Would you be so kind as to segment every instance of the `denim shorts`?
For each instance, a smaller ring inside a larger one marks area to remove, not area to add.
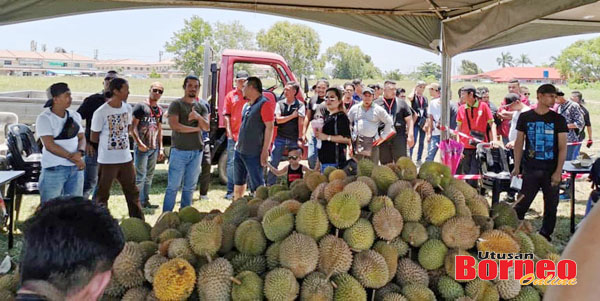
[[[250,191],[254,191],[260,186],[264,186],[264,181],[263,168],[260,162],[260,155],[256,156],[251,156],[242,154],[236,150],[234,156],[234,185],[245,185],[248,178],[249,184]]]

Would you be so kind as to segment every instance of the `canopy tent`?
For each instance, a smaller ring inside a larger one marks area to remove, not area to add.
[[[104,0],[0,0],[0,25],[46,18],[99,11],[157,7],[199,7],[232,9],[272,14],[307,20],[340,27],[412,45],[442,54],[442,108],[443,114],[442,123],[447,125],[451,57],[466,51],[483,49],[567,35],[600,32],[600,4],[598,0],[415,0],[301,0]]]

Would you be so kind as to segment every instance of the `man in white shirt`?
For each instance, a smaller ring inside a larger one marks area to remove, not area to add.
[[[43,144],[41,165],[42,169],[39,181],[40,198],[42,203],[59,196],[81,196],[83,192],[83,170],[86,166],[83,159],[86,144],[80,114],[72,110],[68,110],[72,102],[71,91],[66,83],[54,83],[47,91],[50,98],[43,107],[47,108],[36,118],[36,131]]]
[[[504,146],[509,149],[513,149],[515,141],[517,137],[517,124],[520,114],[531,110],[530,107],[522,103],[518,94],[514,93],[510,93],[505,96],[504,100],[505,106],[505,110],[513,112],[513,117],[511,120],[509,134],[508,136],[509,142]]]
[[[428,145],[428,152],[427,156],[426,161],[433,161],[437,153],[439,146],[441,132],[439,127],[441,118],[441,107],[440,98],[441,92],[439,84],[435,83],[431,83],[428,88],[430,95],[431,99],[429,106],[429,116],[428,121],[427,132],[426,137]]]

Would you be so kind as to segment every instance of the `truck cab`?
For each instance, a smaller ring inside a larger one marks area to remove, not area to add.
[[[283,96],[283,88],[288,82],[293,81],[299,82],[282,56],[268,52],[226,49],[222,52],[220,63],[214,62],[215,55],[211,48],[205,46],[205,63],[203,81],[203,98],[208,100],[214,113],[211,116],[211,157],[212,164],[217,164],[221,183],[226,183],[227,141],[224,118],[225,96],[234,89],[234,78],[237,71],[244,70],[252,76],[261,78],[264,90],[263,95],[272,100],[276,101]],[[300,90],[296,97],[300,101],[304,101],[304,93]]]

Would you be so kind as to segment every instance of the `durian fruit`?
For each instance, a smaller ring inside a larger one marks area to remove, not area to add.
[[[298,296],[300,288],[298,283],[293,273],[289,269],[283,268],[277,268],[267,273],[264,283],[264,293],[265,297],[269,300],[274,300],[283,301],[294,300]]]
[[[506,300],[514,298],[518,296],[521,290],[521,285],[519,280],[514,279],[512,274],[508,280],[499,280],[495,282],[500,298]]]
[[[239,273],[235,277],[236,281],[233,281],[231,293],[231,299],[238,301],[248,301],[263,300],[263,281],[261,277],[254,272],[245,270]]]
[[[120,224],[121,229],[124,235],[125,241],[130,241],[139,242],[151,240],[150,231],[147,227],[145,222],[141,219],[133,217],[129,217],[124,219]]]
[[[168,257],[172,259],[177,258],[182,258],[189,262],[190,264],[195,265],[197,261],[196,256],[189,245],[187,239],[183,238],[178,238],[173,240],[169,246],[168,253]]]
[[[115,259],[113,266],[113,276],[124,288],[128,289],[133,287],[140,286],[144,283],[143,266],[144,264],[141,252],[136,242],[127,242],[119,255]]]
[[[455,257],[458,255],[471,255],[466,251],[457,249],[453,249],[449,251],[448,252],[444,261],[444,268],[446,272],[446,274],[452,278],[452,279],[456,279],[455,268]],[[461,283],[467,282],[466,280],[456,280]],[[477,269],[477,266],[475,266],[475,269]]]
[[[231,286],[233,274],[233,267],[225,258],[218,258],[200,267],[198,274],[197,288],[201,300],[230,300],[231,296]]]
[[[432,301],[436,300],[435,295],[428,287],[420,284],[411,283],[406,285],[402,289],[402,293],[408,301],[419,301],[421,300],[426,301]]]
[[[143,241],[138,244],[138,249],[139,247],[141,254],[142,252],[142,261],[144,262],[153,255],[157,253],[158,249],[158,244],[152,241]]]
[[[456,211],[456,216],[467,217],[472,217],[472,214],[469,208],[466,204],[467,203],[458,203],[458,205],[455,201]]]
[[[319,259],[319,249],[317,244],[314,239],[307,235],[297,233],[293,233],[281,242],[279,249],[279,261],[282,267],[291,270],[296,278],[303,278],[310,273],[314,271],[317,267]]]
[[[214,256],[221,247],[222,239],[222,227],[214,221],[205,219],[193,225],[188,234],[189,243],[194,253],[199,256]]]
[[[435,239],[431,239],[426,242],[419,248],[418,257],[419,262],[425,269],[430,270],[434,270],[439,268],[443,266],[445,257],[448,251],[447,247],[442,241]]]
[[[274,196],[279,192],[288,190],[288,188],[286,185],[280,184],[275,184],[268,187],[268,194],[269,198],[273,197]]]
[[[400,179],[407,181],[411,181],[417,178],[417,168],[411,158],[407,157],[401,157],[397,160],[396,164],[397,166],[400,170]]]
[[[467,217],[453,217],[444,223],[441,229],[441,234],[443,242],[450,248],[457,248],[466,250],[472,248],[479,237],[480,233],[479,228],[471,218]]]
[[[419,169],[418,178],[423,179],[429,182],[432,186],[437,187],[444,189],[448,186],[453,178],[449,167],[441,163],[432,161],[426,161],[421,165]]]
[[[191,206],[186,206],[188,207],[181,208],[178,213],[181,223],[189,223],[194,224],[202,220],[203,216],[203,214],[201,213],[195,208]]]
[[[232,257],[230,261],[234,269],[234,273],[237,274],[244,271],[251,271],[261,276],[267,269],[267,261],[265,257],[261,255],[251,255],[240,253]]]
[[[408,258],[403,258],[399,260],[396,275],[396,280],[397,284],[403,287],[409,284],[417,284],[422,285],[427,287],[429,284],[429,277],[427,271],[422,267],[418,264]]]
[[[218,253],[223,255],[229,252],[233,249],[234,245],[235,233],[237,228],[236,225],[232,224],[223,224],[222,227],[222,240],[220,250],[219,248]]]
[[[387,196],[392,199],[392,200],[396,198],[399,193],[404,189],[413,189],[411,182],[403,180],[399,180],[389,186],[387,193]]]
[[[319,240],[319,257],[318,270],[326,275],[328,278],[335,275],[348,272],[351,267],[353,259],[353,255],[349,247],[343,239],[332,235],[328,235]]]
[[[465,290],[465,294],[469,297],[477,301],[486,301],[499,300],[499,295],[498,291],[494,285],[490,282],[479,279],[475,279],[467,283]]]
[[[560,254],[554,253],[547,253],[546,258],[544,258],[552,261],[556,263],[560,260],[561,256]]]
[[[324,182],[327,182],[327,177],[324,175],[318,172],[312,172],[314,173],[309,173],[305,178],[305,182],[310,190],[314,191],[316,187],[320,184]]]
[[[263,200],[258,198],[254,198],[248,202],[249,213],[249,217],[257,217],[258,213],[258,210],[263,201]]]
[[[390,168],[386,166],[377,165],[373,168],[372,172],[371,177],[377,185],[378,191],[382,193],[382,194],[386,193],[390,185],[399,180],[395,172]]]
[[[302,204],[299,201],[291,199],[283,202],[282,202],[280,206],[286,207],[290,212],[291,213],[295,215],[298,211]]]
[[[362,176],[371,177],[372,171],[375,166],[374,162],[368,159],[362,159],[360,160],[359,160],[357,165],[358,169],[358,176]]]
[[[367,206],[371,200],[372,196],[372,192],[366,183],[360,181],[356,181],[346,185],[342,190],[351,194],[359,201],[361,207]]]
[[[353,225],[349,228],[344,231],[343,236],[344,239],[351,249],[360,251],[370,249],[375,239],[375,232],[372,225],[367,219],[361,218]]]
[[[310,199],[320,201],[325,200],[325,194],[324,196],[325,187],[326,187],[328,183],[326,182],[320,184],[312,191]]]
[[[428,234],[426,229],[421,223],[415,222],[408,222],[404,224],[403,229],[401,234],[402,240],[414,247],[420,247],[428,238]]]
[[[271,199],[267,199],[260,204],[257,211],[257,217],[261,220],[263,219],[266,213],[267,212],[271,209],[279,206],[280,204],[280,202]]]
[[[347,176],[346,172],[344,170],[338,169],[336,169],[329,173],[328,178],[329,182],[331,182],[335,180],[344,180]]]
[[[149,293],[150,291],[146,288],[142,286],[138,286],[140,287],[135,287],[128,290],[124,295],[121,300],[124,301],[133,301],[144,300]]]
[[[366,288],[379,288],[384,286],[388,281],[389,273],[388,266],[383,256],[375,251],[371,250],[366,250],[359,253],[354,257],[354,261],[352,267],[352,275]]]
[[[224,223],[228,223],[236,225],[240,225],[243,221],[247,220],[250,215],[250,208],[245,200],[240,199],[231,203],[228,208],[224,211],[222,215]]]
[[[510,299],[510,301],[538,301],[542,300],[539,293],[538,292],[534,287],[530,286],[523,286],[521,289],[520,293],[514,298]]]
[[[450,182],[450,186],[452,186],[459,190],[463,195],[466,201],[474,198],[478,195],[477,190],[467,183],[465,181],[461,180],[451,179]]]
[[[476,195],[475,197],[471,198],[469,198],[465,197],[466,201],[466,205],[467,205],[472,215],[478,215],[488,217],[490,217],[489,209],[490,209],[486,199],[482,196]]]
[[[409,222],[417,222],[421,219],[422,215],[422,202],[420,197],[418,193],[411,188],[407,188],[401,190],[398,194],[394,200],[394,205],[396,209],[400,212],[402,216],[404,221]]]
[[[413,189],[418,193],[422,200],[423,200],[432,195],[435,194],[435,190],[433,186],[428,182],[424,180],[420,179],[417,179],[413,181],[414,188]]]
[[[392,206],[387,206],[375,213],[372,219],[374,229],[378,237],[385,240],[390,241],[399,236],[402,230],[403,224],[403,219],[400,213],[397,209]]]
[[[303,203],[297,213],[295,221],[296,225],[296,230],[300,233],[308,235],[317,241],[322,237],[327,234],[329,227],[329,223],[325,209],[321,204],[314,200]]]
[[[155,291],[150,291],[148,295],[146,297],[145,301],[160,301],[156,296],[154,292]],[[196,293],[194,292],[191,294],[193,295]]]
[[[409,247],[407,243],[403,240],[402,241],[402,237],[398,237],[396,238],[390,242],[390,245],[394,246],[398,252],[399,257],[403,257],[404,256],[408,253]]]
[[[259,199],[264,200],[268,198],[268,187],[264,186],[261,186],[257,188],[255,192],[255,197]]]
[[[397,248],[393,245],[384,241],[379,241],[374,244],[372,249],[381,255],[382,255],[386,262],[388,267],[388,278],[386,282],[388,282],[392,280],[397,270],[398,259],[399,257]]]
[[[531,239],[534,245],[535,255],[536,255],[541,258],[546,258],[548,253],[557,253],[556,247],[551,244],[545,237],[538,233],[533,233],[528,235]]]
[[[290,234],[294,227],[294,217],[292,213],[286,207],[276,206],[278,207],[271,208],[265,215],[262,221],[262,227],[265,235],[269,240],[274,241],[278,241],[282,240]]]
[[[378,189],[376,184],[373,179],[369,176],[360,176],[355,180],[365,183],[370,188],[373,196],[377,196],[378,194]]]
[[[444,196],[438,194],[434,194],[425,199],[422,204],[424,216],[427,221],[437,226],[441,226],[444,222],[455,215],[455,207],[453,202]]]
[[[185,260],[180,258],[175,258],[161,265],[155,274],[153,285],[155,296],[161,300],[186,300],[191,295],[195,285],[196,279],[196,274],[193,266]]]
[[[462,285],[457,282],[452,278],[444,275],[439,279],[437,283],[437,287],[438,291],[442,297],[446,300],[455,300],[465,295]]]
[[[473,215],[471,216],[473,220],[480,228],[480,232],[486,232],[486,231],[494,229],[494,224],[493,220],[489,217],[487,216],[477,215]]]
[[[390,282],[383,287],[379,289],[375,290],[375,300],[378,301],[382,301],[386,295],[391,294],[401,294],[402,289],[401,288],[401,287],[394,283]]]
[[[280,266],[279,261],[279,251],[280,243],[282,242],[273,242],[267,249],[265,253],[266,260],[267,262],[267,266],[268,270],[271,270],[279,266]]]
[[[385,295],[384,295],[382,299],[380,300],[385,301],[409,301],[404,296],[399,293],[389,293]]]
[[[492,206],[490,214],[494,221],[494,224],[496,228],[503,226],[510,226],[513,230],[517,228],[519,224],[519,220],[516,212],[513,207],[509,204],[505,202],[499,202]]]
[[[164,232],[159,235],[158,239],[158,243],[161,243],[171,239],[179,238],[183,237],[183,234],[176,229],[166,229]]]
[[[513,237],[518,243],[520,247],[520,252],[523,253],[534,253],[535,251],[535,247],[532,240],[531,239],[525,232],[518,230],[513,233]]]
[[[0,300],[15,300],[15,294],[10,291],[4,289],[0,289]],[[105,297],[107,298],[113,298],[115,297],[108,296]],[[116,300],[120,300],[121,299],[115,298]],[[102,299],[104,299],[105,296],[104,295]],[[102,301],[104,300],[100,300]]]
[[[173,212],[163,212],[159,217],[153,228],[152,228],[150,233],[152,240],[157,241],[160,234],[165,230],[170,228],[175,229],[178,227],[181,222],[179,217],[177,213]]]
[[[328,166],[328,168],[327,166],[323,172],[324,175],[328,178],[329,178],[329,175],[334,171],[338,169],[333,166]]]
[[[159,254],[154,254],[156,255],[153,255],[145,262],[144,267],[144,274],[145,278],[149,283],[153,283],[154,276],[156,272],[161,265],[169,260],[169,259]]]
[[[463,195],[461,191],[457,189],[455,185],[448,185],[442,192],[442,194],[449,198],[451,200],[456,204],[454,205],[462,204],[466,204],[465,196]]]
[[[387,196],[377,196],[373,198],[369,204],[369,209],[372,213],[376,213],[385,206],[394,206],[394,204],[392,200]]]
[[[261,225],[258,221],[249,219],[245,221],[237,227],[234,241],[236,249],[242,253],[250,255],[258,255],[262,254],[265,250],[267,245],[267,240],[264,233]]]
[[[326,201],[330,201],[336,194],[343,191],[345,185],[343,181],[338,179],[328,183],[325,187],[324,190],[324,197]]]
[[[274,196],[269,197],[269,199],[276,201],[280,203],[287,200],[292,199],[291,191],[287,190],[283,191],[281,191],[277,192]]]
[[[481,252],[509,253],[519,253],[520,248],[518,243],[508,234],[502,231],[498,230],[490,230],[483,233],[479,239],[477,243],[477,250]]]
[[[330,282],[327,278],[325,274],[318,272],[313,272],[305,277],[302,283],[300,291],[300,300],[305,301],[333,300],[334,291],[333,287]]]
[[[124,287],[115,279],[114,275],[110,280],[104,291],[104,295],[106,296],[115,297],[119,300],[124,294],[127,290],[128,289]],[[7,290],[3,288],[2,290]]]
[[[426,229],[428,234],[428,238],[431,239],[437,239],[441,240],[442,239],[441,234],[441,228],[431,224],[429,225],[428,225]]]
[[[354,224],[359,218],[361,213],[360,203],[353,195],[346,192],[338,192],[328,203],[326,209],[330,221],[337,229],[344,229],[348,228]]]
[[[303,179],[299,179],[295,181],[291,184],[294,184],[293,188],[291,188],[291,193],[293,198],[301,202],[305,202],[309,200],[311,196],[311,191]]]
[[[177,230],[182,233],[182,234],[184,237],[187,236],[188,233],[190,229],[193,224],[188,222],[183,222],[178,226]],[[187,206],[190,207],[192,206]]]
[[[359,281],[347,273],[336,275],[333,280],[335,284],[334,299],[332,300],[339,301],[353,300],[360,301],[367,301],[367,296],[366,291]]]
[[[7,274],[1,277],[0,278],[0,290],[5,290],[11,292],[12,294],[16,294],[19,288],[20,284],[20,277],[18,273],[19,272],[12,274]]]

